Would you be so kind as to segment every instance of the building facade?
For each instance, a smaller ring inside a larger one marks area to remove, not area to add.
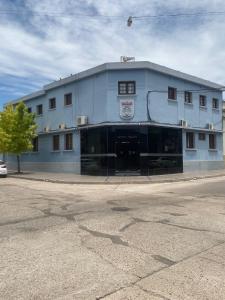
[[[223,151],[224,161],[225,159],[225,101],[223,101],[223,113],[222,111],[223,117]]]
[[[125,174],[144,175],[160,174],[223,168],[222,99],[222,86],[215,83],[186,74],[149,62],[132,62],[128,63],[107,63],[47,85],[40,91],[11,102],[14,104],[21,100],[25,102],[29,110],[36,113],[38,126],[38,138],[34,140],[34,148],[32,152],[24,153],[21,158],[23,169],[41,171],[70,172],[78,174],[101,175],[121,175]],[[15,162],[13,157],[7,156],[8,163],[11,168]]]

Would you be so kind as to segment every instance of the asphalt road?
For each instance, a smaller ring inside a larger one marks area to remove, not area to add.
[[[0,299],[90,299],[121,300],[129,299],[172,300],[218,300],[225,300],[225,177],[212,179],[198,180],[190,182],[163,184],[133,185],[71,185],[40,182],[9,178],[0,180]]]

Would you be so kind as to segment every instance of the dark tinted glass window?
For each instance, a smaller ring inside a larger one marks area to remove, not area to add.
[[[118,82],[118,94],[135,94],[136,92],[135,81],[122,81]]]
[[[73,137],[72,133],[67,133],[69,134],[65,134],[64,139],[64,149],[67,150],[72,150],[73,148]]]
[[[209,134],[209,149],[216,149],[216,135],[214,134]]]
[[[33,152],[38,152],[38,137],[35,137],[33,140]]]
[[[83,140],[82,145],[82,153],[85,154],[96,154],[107,153],[107,128],[94,128],[96,129],[88,130],[83,130],[82,133]]]
[[[28,107],[28,113],[31,113],[32,112],[32,108],[30,107]]]
[[[60,148],[60,136],[58,135],[53,135],[53,151],[58,151]]]
[[[36,106],[36,111],[37,115],[42,115],[43,113],[43,108],[42,104]]]
[[[55,98],[51,98],[50,100],[49,98],[49,109],[55,109],[56,107],[56,99]]]
[[[72,105],[72,93],[67,93],[69,94],[65,94],[64,97],[64,104],[65,106]]]
[[[194,133],[192,132],[187,132],[186,135],[186,148],[191,149],[195,148],[195,144]]]
[[[179,131],[167,128],[154,127],[150,127],[149,129],[148,140],[149,153],[169,153],[181,153],[182,151],[182,145],[180,141],[181,139],[181,131]]]
[[[172,87],[168,87],[168,99],[173,100],[177,100],[177,89]]]

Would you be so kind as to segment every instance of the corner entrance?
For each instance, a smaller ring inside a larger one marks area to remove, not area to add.
[[[118,129],[116,130],[115,139],[115,153],[117,158],[116,160],[115,171],[115,175],[140,175],[140,143],[139,134],[140,133],[135,130],[128,130]]]

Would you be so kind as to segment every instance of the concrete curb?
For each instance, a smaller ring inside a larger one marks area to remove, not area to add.
[[[151,181],[151,179],[147,180],[142,180],[144,181],[137,180],[121,181],[115,181],[113,182],[105,180],[106,181],[71,181],[55,180],[53,179],[28,177],[20,175],[10,175],[9,173],[8,177],[27,180],[33,181],[46,182],[62,184],[68,184],[89,185],[116,185],[121,184],[119,185],[130,184],[152,184],[167,183],[182,182],[196,180],[205,179],[210,178],[225,177],[225,174],[219,174],[200,176],[196,176],[184,178],[171,179],[167,179],[157,180]]]

